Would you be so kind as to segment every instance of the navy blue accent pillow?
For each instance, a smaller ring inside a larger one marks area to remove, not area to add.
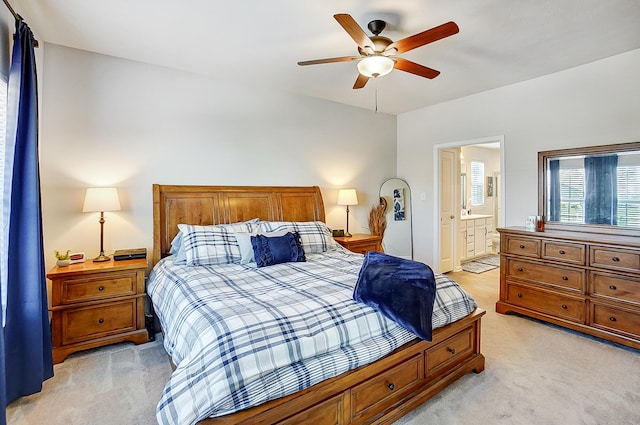
[[[390,319],[395,321],[424,340],[432,341],[432,316],[436,290],[435,277],[430,267],[423,263],[392,256],[370,250],[366,255],[357,280],[353,296],[354,300],[364,303],[377,310]]]
[[[302,262],[306,261],[305,253],[302,247],[300,237],[297,232],[289,232],[284,235],[280,236],[269,237],[262,235],[251,236],[251,242],[254,252],[254,256],[258,267],[262,267],[277,264],[288,262]]]

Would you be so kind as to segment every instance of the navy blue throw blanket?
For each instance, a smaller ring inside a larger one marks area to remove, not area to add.
[[[366,255],[357,280],[353,296],[354,300],[364,303],[380,312],[388,318],[395,321],[424,340],[432,341],[432,316],[436,289],[434,273],[426,264],[377,252],[370,251]]]

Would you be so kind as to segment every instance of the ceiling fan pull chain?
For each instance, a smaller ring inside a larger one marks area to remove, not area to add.
[[[377,115],[378,109],[378,92],[377,83],[376,81],[375,94],[375,112]]]

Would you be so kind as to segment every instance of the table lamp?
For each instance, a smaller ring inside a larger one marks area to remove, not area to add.
[[[357,194],[355,189],[339,189],[338,196],[337,205],[341,205],[346,206],[346,213],[347,217],[346,222],[346,229],[345,236],[349,237],[352,236],[349,232],[349,206],[358,204]]]
[[[121,209],[117,191],[116,188],[97,187],[93,188],[87,188],[83,208],[83,212],[100,212],[100,254],[92,261],[97,262],[109,261],[110,257],[105,255],[103,245],[104,225],[105,221],[104,216],[104,211],[117,211]]]

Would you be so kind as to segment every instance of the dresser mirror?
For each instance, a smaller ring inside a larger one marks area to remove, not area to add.
[[[398,178],[393,178],[384,182],[380,189],[379,196],[385,200],[387,205],[386,214],[386,229],[384,233],[382,244],[385,253],[407,259],[413,259],[412,236],[411,192],[407,182]]]
[[[538,152],[539,185],[538,215],[543,215],[546,229],[580,231],[598,233],[640,236],[640,142]]]

